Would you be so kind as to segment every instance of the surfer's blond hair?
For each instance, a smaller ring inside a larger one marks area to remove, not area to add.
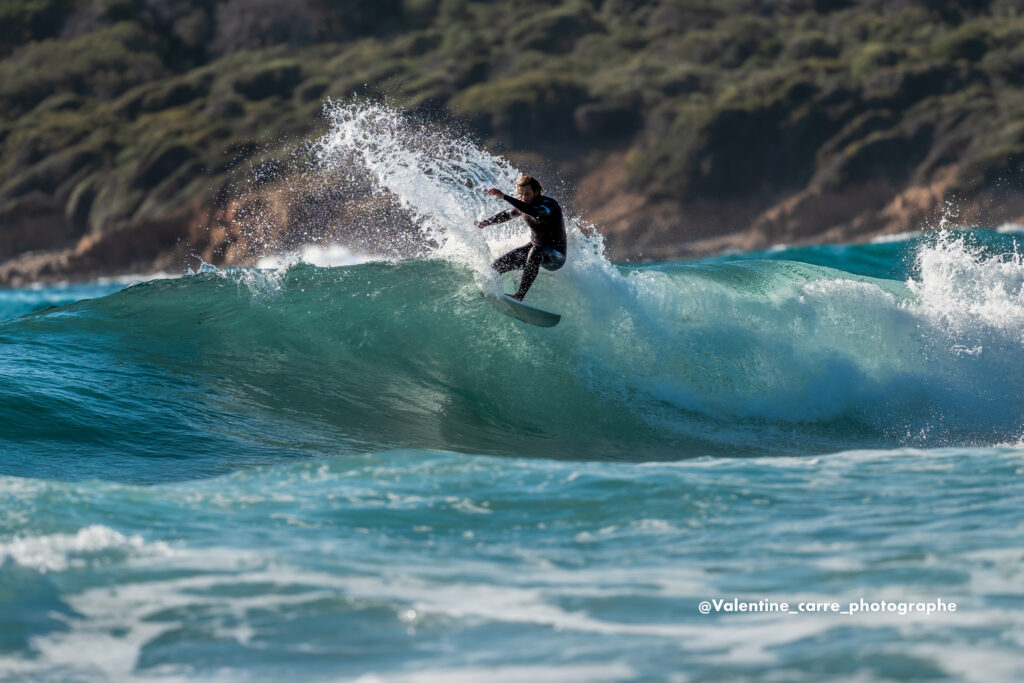
[[[541,184],[534,176],[524,175],[517,182],[517,188],[522,188],[526,186],[530,186],[536,194],[540,194],[544,191]]]

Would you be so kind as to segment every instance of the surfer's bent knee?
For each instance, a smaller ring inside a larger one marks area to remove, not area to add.
[[[546,248],[542,250],[542,265],[546,270],[555,271],[561,268],[566,263],[566,257],[564,253],[558,250]]]

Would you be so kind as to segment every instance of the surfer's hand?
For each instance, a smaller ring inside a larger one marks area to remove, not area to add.
[[[478,228],[482,228],[481,229],[485,226],[484,225],[482,221],[474,221],[474,225]]]
[[[504,196],[504,193],[500,190],[496,188],[491,188],[486,191],[486,194],[492,196],[500,198]]]

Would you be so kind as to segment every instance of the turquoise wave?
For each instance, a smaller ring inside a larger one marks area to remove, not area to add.
[[[999,266],[974,253],[948,253],[989,276],[971,290],[935,293],[927,277],[907,282],[867,277],[818,265],[779,260],[681,263],[600,271],[586,264],[541,277],[530,299],[563,314],[563,323],[550,330],[526,327],[493,311],[480,296],[481,285],[471,269],[446,260],[414,260],[323,269],[301,264],[277,271],[240,269],[137,284],[110,295],[42,310],[1,323],[0,444],[26,457],[4,462],[5,474],[156,481],[213,474],[248,464],[404,447],[505,455],[639,460],[815,451],[906,445],[987,445],[1019,439],[1024,403],[1019,355],[1021,327],[1008,300],[998,317],[965,310],[958,297],[986,297]]]

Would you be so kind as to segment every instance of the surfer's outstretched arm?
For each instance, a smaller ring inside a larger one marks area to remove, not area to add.
[[[518,211],[514,209],[510,209],[498,213],[490,218],[479,221],[475,221],[475,226],[482,228],[487,226],[506,222],[519,215]]]
[[[501,198],[512,205],[516,211],[523,213],[536,218],[551,215],[552,211],[543,201],[537,204],[530,204],[506,194],[502,193]]]
[[[549,204],[555,203],[548,198],[541,197],[538,195],[529,195],[531,199],[535,196],[542,200],[536,204],[520,200],[504,193],[500,190],[496,188],[491,188],[486,191],[488,195],[500,198],[511,204],[515,208],[511,210],[513,215],[518,215],[523,214],[535,218],[540,218],[552,215],[552,208]]]

